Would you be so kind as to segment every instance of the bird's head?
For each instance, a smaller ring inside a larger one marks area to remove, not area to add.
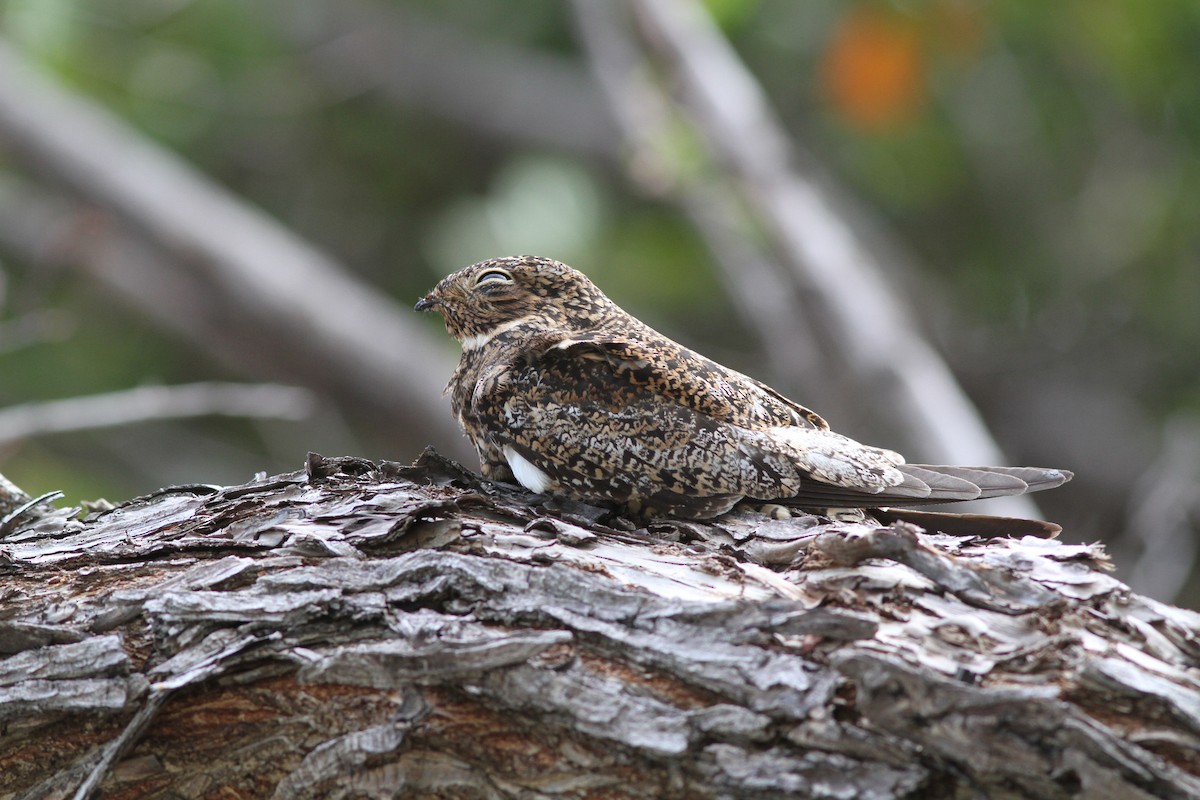
[[[449,334],[464,344],[477,346],[499,334],[519,326],[534,332],[552,329],[585,329],[605,312],[616,307],[585,275],[558,261],[534,256],[515,256],[492,259],[474,264],[448,276],[417,302],[414,310],[423,311],[434,310],[443,316]]]

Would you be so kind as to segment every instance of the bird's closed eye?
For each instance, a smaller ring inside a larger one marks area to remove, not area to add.
[[[489,283],[510,282],[513,280],[511,274],[503,270],[497,269],[491,269],[483,271],[477,278],[476,283],[477,286]]]

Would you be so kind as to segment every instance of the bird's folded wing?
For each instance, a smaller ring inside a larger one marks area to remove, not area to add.
[[[647,492],[654,486],[693,496],[732,495],[774,498],[792,496],[813,478],[868,494],[892,487],[904,495],[928,496],[930,488],[918,478],[904,476],[892,467],[903,460],[894,453],[860,444],[809,422],[759,390],[751,380],[686,352],[666,353],[625,341],[577,337],[549,342],[514,359],[494,392],[476,393],[476,410],[487,416],[482,427],[494,432],[496,450],[508,444],[555,481],[580,491],[596,485],[613,495]]]
[[[503,380],[494,381],[474,394],[472,410],[487,433],[487,445],[505,456],[524,486],[564,490],[591,502],[628,504],[685,517],[707,518],[727,510],[744,495],[739,477],[746,467],[723,435],[730,426],[655,392],[656,375],[647,372],[648,365],[627,361],[618,366],[608,354],[593,348],[572,348],[516,358],[508,366]]]
[[[828,431],[829,425],[817,413],[789,399],[768,386],[682,347],[668,351],[655,348],[627,339],[615,339],[605,334],[581,333],[557,341],[545,347],[547,355],[558,353],[578,358],[606,360],[618,374],[628,374],[666,400],[693,409],[715,420],[751,428],[764,426],[790,424]]]

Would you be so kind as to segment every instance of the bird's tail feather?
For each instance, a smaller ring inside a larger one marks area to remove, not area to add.
[[[1070,480],[1074,475],[1066,470],[1029,467],[969,467],[915,464],[896,465],[903,477],[903,481],[876,494],[814,481],[808,482],[795,497],[773,501],[803,508],[872,508],[926,505],[1022,494],[1057,487]]]
[[[1062,529],[1057,524],[1040,520],[986,515],[926,511],[913,509],[881,508],[871,509],[870,514],[884,525],[899,521],[913,523],[928,531],[960,536],[1003,537],[1017,538],[1030,535],[1045,538],[1056,538]]]

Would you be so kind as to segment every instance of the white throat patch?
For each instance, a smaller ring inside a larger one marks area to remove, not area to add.
[[[498,325],[491,329],[465,338],[461,340],[461,344],[463,351],[471,351],[480,348],[497,336],[514,328],[529,319],[528,315]]]

